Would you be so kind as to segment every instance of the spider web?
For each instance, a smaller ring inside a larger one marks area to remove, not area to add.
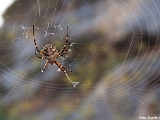
[[[94,120],[107,119],[113,120],[120,119],[131,119],[135,120],[142,119],[157,119],[159,116],[159,96],[160,92],[159,87],[159,55],[159,34],[160,2],[157,0],[107,0],[82,0],[80,1],[74,0],[17,0],[7,10],[4,15],[4,23],[0,33],[1,38],[0,43],[0,84],[1,88],[0,107],[0,113],[3,119],[16,120],[14,119],[31,120],[35,119],[44,120],[62,119],[67,120],[83,119],[86,120],[90,119]],[[47,44],[53,44],[60,51],[63,47],[67,32],[67,26],[69,26],[69,41],[68,50],[67,54],[62,57],[57,59],[63,66],[74,71],[73,73],[68,72],[65,74],[55,65],[48,65],[45,71],[41,72],[46,61],[40,59],[35,56],[35,47],[33,39],[33,24],[35,27],[35,35],[37,44],[40,50]]]

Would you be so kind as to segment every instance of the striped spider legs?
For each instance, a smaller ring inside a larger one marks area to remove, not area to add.
[[[43,50],[39,50],[38,47],[37,43],[36,42],[34,31],[34,25],[33,27],[33,31],[34,43],[36,48],[35,49],[35,54],[38,58],[46,60],[46,62],[42,70],[42,72],[45,71],[46,68],[48,64],[54,65],[52,64],[54,64],[58,66],[61,71],[65,73],[69,71],[69,72],[73,72],[73,71],[66,68],[62,66],[62,64],[56,60],[56,58],[60,58],[59,57],[64,55],[68,51],[68,47],[66,47],[70,44],[68,40],[68,25],[67,28],[67,34],[64,45],[62,49],[63,50],[58,51],[54,45],[50,44],[46,44],[42,49]],[[38,56],[37,52],[41,55],[42,56]]]

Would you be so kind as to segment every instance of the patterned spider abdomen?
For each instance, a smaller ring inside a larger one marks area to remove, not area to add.
[[[59,54],[58,55],[58,50],[56,50],[56,47],[51,44],[47,44],[46,47],[45,45],[41,51],[45,60],[46,58],[50,64],[53,64],[54,63],[56,58],[57,58]]]

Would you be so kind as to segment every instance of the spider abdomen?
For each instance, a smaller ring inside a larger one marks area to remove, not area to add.
[[[56,47],[51,44],[47,44],[47,45],[43,47],[42,52],[43,55],[45,59],[49,60],[47,61],[52,61],[53,60],[57,57],[58,53],[58,50],[56,50]]]

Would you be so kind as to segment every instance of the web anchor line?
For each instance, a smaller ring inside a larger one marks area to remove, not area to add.
[[[69,77],[67,73],[65,73],[66,76],[68,80],[72,83],[74,88],[76,88],[76,85],[81,82],[73,82]]]

